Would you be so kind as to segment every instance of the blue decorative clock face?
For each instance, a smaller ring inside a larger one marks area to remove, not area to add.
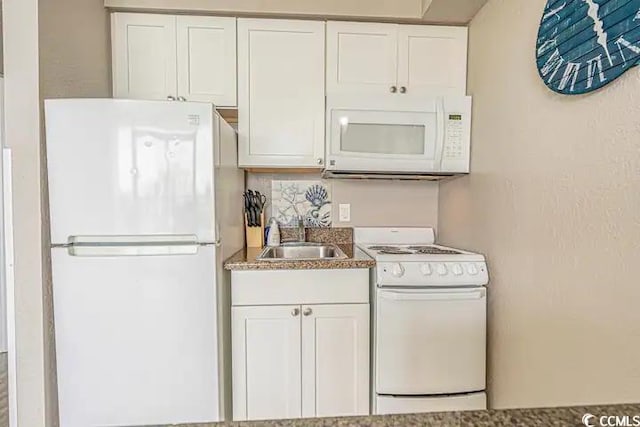
[[[640,61],[640,0],[548,0],[541,22],[537,42],[537,65],[540,76],[548,87],[554,91],[564,94],[581,94],[594,91],[614,81]]]

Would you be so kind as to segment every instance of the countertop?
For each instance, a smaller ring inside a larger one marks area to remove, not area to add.
[[[187,427],[207,427],[226,426],[249,427],[273,427],[277,426],[292,427],[358,427],[362,426],[381,427],[427,427],[431,426],[444,427],[468,427],[515,426],[530,427],[534,426],[547,427],[585,427],[582,421],[584,414],[591,414],[595,416],[589,419],[591,426],[600,426],[599,418],[603,416],[629,416],[632,425],[634,416],[640,417],[640,404],[631,404],[627,405],[613,405],[536,409],[491,410],[485,411],[451,412],[404,415],[394,415],[359,417],[348,417],[282,420],[241,422],[230,422],[206,424],[191,424]]]
[[[303,260],[263,261],[256,260],[258,255],[262,252],[262,248],[246,248],[238,252],[225,261],[224,268],[228,270],[288,270],[311,269],[346,269],[369,268],[375,267],[376,262],[363,251],[353,244],[345,244],[335,243],[346,255],[347,259]]]
[[[353,243],[353,228],[307,228],[305,232],[306,242],[333,244],[337,245],[346,255],[347,259],[302,260],[260,261],[256,259],[261,252],[262,248],[246,248],[238,252],[225,261],[224,268],[228,270],[290,270],[313,269],[355,269],[376,267],[375,261]],[[282,228],[281,233],[283,240],[291,240],[298,231],[294,229]]]

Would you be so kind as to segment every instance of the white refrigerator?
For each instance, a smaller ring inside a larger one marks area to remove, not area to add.
[[[204,103],[97,99],[66,99],[45,101],[47,155],[58,395],[61,427],[125,426],[217,421],[224,418],[229,403],[224,400],[229,360],[225,358],[223,342],[229,340],[227,308],[228,285],[221,261],[243,246],[242,201],[244,175],[237,167],[236,133],[216,112],[213,105]]]

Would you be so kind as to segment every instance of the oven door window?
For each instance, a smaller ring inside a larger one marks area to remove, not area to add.
[[[430,395],[460,393],[477,391],[485,389],[486,313],[486,290],[482,288],[463,289],[378,289],[376,315],[376,393],[388,395]]]
[[[341,154],[345,156],[382,158],[431,159],[435,158],[437,127],[436,113],[370,111],[356,110],[358,111],[332,110],[332,151],[336,154]]]

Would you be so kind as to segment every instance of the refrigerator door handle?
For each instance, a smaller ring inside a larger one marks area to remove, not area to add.
[[[194,255],[198,253],[199,247],[205,245],[198,242],[195,235],[175,235],[165,236],[156,235],[152,236],[69,236],[68,243],[52,246],[66,248],[70,256],[87,257],[99,257],[173,255]]]

